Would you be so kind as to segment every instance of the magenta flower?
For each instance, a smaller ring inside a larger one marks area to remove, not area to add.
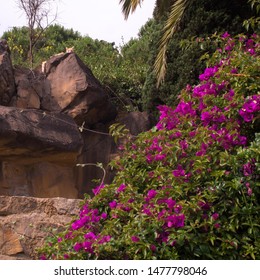
[[[221,37],[225,39],[225,38],[229,38],[230,36],[230,35],[227,31],[223,34],[222,35]]]
[[[213,213],[212,216],[213,220],[217,220],[219,218],[219,214],[217,213]]]
[[[164,231],[162,232],[161,232],[157,238],[157,242],[158,241],[162,243],[167,243],[168,241],[168,239],[169,233]]]
[[[200,100],[199,102],[199,106],[198,107],[199,111],[203,111],[207,106],[204,104],[203,100]]]
[[[109,205],[111,209],[115,209],[117,205],[117,203],[114,199],[113,201],[109,203]]]
[[[153,190],[149,190],[147,193],[146,199],[144,200],[149,201],[152,199],[157,195],[157,191],[152,189]]]
[[[189,145],[186,140],[180,140],[179,143],[182,150],[186,150],[189,146]]]
[[[142,212],[148,216],[152,216],[152,212],[151,211],[146,204],[145,206],[144,204]]]
[[[165,159],[166,158],[166,154],[157,154],[156,156],[155,154],[154,160],[157,161],[161,161]]]
[[[97,193],[98,195],[101,190],[102,189],[106,186],[104,184],[100,184],[102,185],[98,186],[91,191],[93,192],[96,197]]]
[[[180,177],[185,176],[185,171],[182,167],[181,165],[178,165],[177,169],[173,170],[173,172],[172,172],[175,177]]]
[[[250,162],[247,163],[243,165],[243,172],[244,176],[249,176],[253,174],[254,169],[254,165]]]
[[[183,134],[179,131],[176,132],[170,135],[170,139],[176,138],[180,138],[182,135]]]
[[[83,247],[81,243],[76,243],[73,247],[76,252],[80,251]]]
[[[166,200],[166,203],[169,209],[171,209],[176,205],[176,201],[171,198],[170,198]]]
[[[169,212],[165,209],[161,210],[158,214],[158,220],[160,220],[160,219],[165,217],[165,215]]]
[[[107,236],[104,236],[100,239],[98,243],[101,244],[107,243],[111,240],[111,236],[109,235],[105,235]]]
[[[243,106],[239,111],[240,116],[244,119],[245,122],[250,122],[252,121],[254,117],[254,113],[259,111],[260,109],[260,99],[259,95],[254,95],[250,97],[250,98]]]
[[[93,253],[94,252],[92,246],[92,242],[88,241],[86,241],[82,243],[82,249],[83,247],[85,251],[91,253]]]
[[[147,154],[146,156],[146,160],[148,164],[152,163],[154,159],[154,158],[151,154]]]
[[[206,211],[210,210],[210,205],[206,202],[200,201],[199,200],[198,205],[202,210]]]
[[[249,186],[249,188],[247,188],[247,192],[248,196],[251,196],[252,194],[252,190]]]
[[[154,252],[156,251],[156,246],[153,244],[150,245],[150,250]]]
[[[180,205],[176,205],[174,208],[174,212],[178,214],[182,211],[182,206]]]
[[[196,86],[193,90],[193,95],[191,95],[195,98],[201,98],[205,96],[206,95],[212,95],[217,96],[217,89],[218,91],[217,85],[209,81],[208,82],[208,83]]]
[[[108,215],[106,214],[108,213],[103,212],[101,215],[101,216],[102,219],[106,219]]]
[[[140,241],[140,238],[136,236],[132,236],[131,239],[134,243],[135,241],[135,243]]]
[[[234,47],[235,43],[233,39],[232,41],[231,37],[228,41],[226,47],[225,45],[225,50],[228,51],[232,51]]]
[[[213,77],[216,72],[218,71],[218,67],[217,66],[213,66],[215,67],[206,68],[203,74],[199,75],[200,82],[201,81],[207,81],[212,77]]]
[[[188,102],[180,101],[180,102],[177,106],[175,110],[175,112],[177,112],[184,116],[189,114],[190,116],[194,116],[196,115],[196,111],[192,108],[192,102]]]
[[[205,126],[209,125],[210,121],[211,123],[212,118],[211,114],[208,112],[206,111],[201,114],[201,119],[204,125]]]
[[[90,232],[86,234],[85,233],[84,238],[90,240],[94,240],[98,237],[92,232]]]
[[[185,215],[183,214],[179,215],[172,215],[167,217],[166,221],[167,227],[172,228],[172,227],[177,228],[179,228],[184,227],[185,217]]]
[[[126,189],[126,185],[125,184],[121,184],[117,190],[116,191],[117,193],[121,193],[122,192]]]
[[[74,221],[71,226],[72,229],[74,230],[78,230],[78,229],[83,227],[86,223],[90,221],[91,218],[87,216],[83,216],[85,217],[82,217],[78,220]]]
[[[239,140],[238,144],[244,146],[246,145],[247,141],[247,137],[245,136],[238,136]]]
[[[253,120],[254,116],[252,113],[245,111],[247,110],[243,108],[239,110],[239,111],[240,116],[244,119],[245,122],[251,122]]]
[[[44,254],[40,256],[40,260],[47,260],[46,256]]]
[[[201,148],[197,153],[196,151],[196,156],[202,156],[206,155],[207,151],[208,145],[204,143],[201,144]]]

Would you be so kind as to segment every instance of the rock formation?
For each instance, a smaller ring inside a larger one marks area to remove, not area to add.
[[[37,248],[41,247],[44,243],[45,238],[50,235],[51,232],[56,233],[61,230],[78,214],[80,201],[76,199],[54,198],[45,199],[39,198],[15,196],[9,197],[0,196],[0,259],[34,259],[38,258],[37,253]]]
[[[108,135],[108,128],[114,122],[122,122],[129,128],[132,134],[137,134],[151,127],[152,121],[147,113],[135,112],[117,115],[116,108],[111,102],[106,92],[90,70],[74,52],[57,54],[32,71],[22,67],[12,67],[9,50],[6,41],[2,40],[0,44],[0,195],[13,195],[43,197],[57,197],[76,198],[83,197],[84,193],[90,193],[95,184],[93,180],[101,179],[103,175],[101,169],[94,165],[100,162],[107,169],[105,183],[111,182],[113,175],[107,167],[111,157],[116,153],[117,149],[112,137]],[[77,167],[76,164],[90,164],[83,168]]]
[[[134,136],[152,127],[153,121],[147,113],[137,112],[118,114],[114,106],[100,83],[94,76],[90,69],[84,64],[74,52],[55,55],[33,71],[22,67],[13,68],[10,56],[10,52],[6,40],[0,40],[0,259],[32,259],[36,257],[36,248],[42,245],[45,237],[50,234],[50,228],[60,230],[79,212],[78,198],[82,198],[85,193],[92,193],[92,188],[97,184],[92,181],[103,178],[102,170],[94,165],[101,162],[106,170],[105,183],[110,183],[113,177],[108,167],[108,163],[117,153],[117,147],[108,132],[109,126],[115,122],[124,123]],[[87,164],[87,167],[77,167],[77,164]]]

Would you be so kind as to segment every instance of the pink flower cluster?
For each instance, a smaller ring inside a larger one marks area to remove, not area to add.
[[[157,234],[156,242],[163,243],[161,242],[168,243],[168,237],[172,229],[184,228],[186,216],[180,211],[182,211],[182,206],[178,204],[173,198],[169,197],[157,199],[158,191],[153,189],[149,190],[144,198],[146,202],[143,204],[142,211],[143,215],[155,218],[162,223],[162,227],[160,229],[156,234]],[[153,243],[150,247],[153,252],[156,247]],[[131,238],[133,242],[137,242],[135,238]],[[160,209],[154,206],[156,205],[160,205]],[[166,187],[162,187],[162,190],[168,188]],[[175,243],[169,245],[173,246]]]
[[[242,117],[245,122],[251,122],[254,118],[256,113],[260,111],[260,95],[253,95],[245,102],[243,106],[239,111],[240,116]]]

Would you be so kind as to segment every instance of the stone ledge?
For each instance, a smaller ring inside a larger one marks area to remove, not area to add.
[[[36,259],[36,249],[42,246],[51,229],[62,230],[79,212],[81,200],[77,199],[55,198],[42,198],[11,196],[0,196],[0,259],[12,259],[16,260],[21,259]]]

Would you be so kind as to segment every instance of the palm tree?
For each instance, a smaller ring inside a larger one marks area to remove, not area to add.
[[[191,0],[156,0],[155,8],[156,12],[159,16],[164,14],[168,10],[169,14],[164,26],[162,36],[159,45],[158,53],[154,65],[154,70],[156,74],[157,80],[157,87],[163,82],[166,72],[166,53],[169,41],[177,29],[178,25],[183,17],[184,13],[188,6],[191,2]],[[144,0],[120,0],[118,4],[122,4],[122,11],[126,20],[130,14],[134,12],[139,5],[140,7]]]

